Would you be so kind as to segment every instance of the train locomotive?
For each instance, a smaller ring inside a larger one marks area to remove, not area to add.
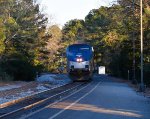
[[[93,47],[89,46],[91,45],[85,44],[73,44],[69,46],[68,46],[66,51],[67,61],[67,71],[69,75],[70,78],[74,81],[80,81],[87,80],[87,81],[92,79],[92,77],[94,69],[94,65],[93,56],[94,52]]]

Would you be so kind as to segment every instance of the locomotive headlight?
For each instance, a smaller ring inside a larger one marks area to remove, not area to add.
[[[84,60],[81,58],[77,58],[76,61],[78,62],[82,62]]]
[[[81,59],[77,58],[77,62],[80,62],[80,60]]]
[[[84,61],[82,60],[84,59],[80,58],[80,62]]]

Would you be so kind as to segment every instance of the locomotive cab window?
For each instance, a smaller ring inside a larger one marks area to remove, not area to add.
[[[89,48],[80,48],[80,50],[84,50],[87,51],[91,49]]]
[[[69,52],[83,52],[90,51],[90,47],[86,46],[74,45],[75,46],[70,46],[69,48]]]

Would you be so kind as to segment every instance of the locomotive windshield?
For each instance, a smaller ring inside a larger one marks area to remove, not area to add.
[[[69,51],[72,52],[89,52],[90,51],[90,47],[87,45],[73,45],[69,47]]]
[[[83,62],[84,61],[87,61],[91,59],[93,56],[93,51],[91,46],[86,44],[75,44],[68,46],[67,51],[66,55],[67,53],[67,58],[71,61],[77,62],[76,61],[78,57],[82,57]]]

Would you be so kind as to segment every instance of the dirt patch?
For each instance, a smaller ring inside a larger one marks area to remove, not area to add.
[[[35,89],[36,86],[37,88],[37,83],[35,82],[29,82],[31,83],[27,82],[19,82],[21,83],[17,82],[18,83],[12,82],[7,83],[9,82],[5,83],[3,83],[3,85],[1,83],[1,86],[10,86],[19,84],[18,85],[20,86],[15,88],[2,91],[0,91],[0,97],[6,97],[12,95],[14,96],[15,94],[15,96],[21,93],[22,92],[26,92],[26,91]]]
[[[146,96],[150,98],[150,88],[148,88],[150,87],[146,88],[146,90],[144,94]]]
[[[2,86],[15,85],[26,85],[27,82],[19,81],[9,81],[3,82],[5,81],[0,81],[0,85],[2,88]]]

